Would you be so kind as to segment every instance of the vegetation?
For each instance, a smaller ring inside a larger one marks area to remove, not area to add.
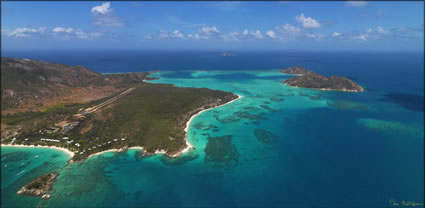
[[[358,85],[351,80],[347,78],[338,76],[334,76],[326,77],[301,67],[296,66],[287,69],[281,70],[281,73],[295,74],[299,74],[304,76],[293,77],[288,79],[282,82],[290,86],[318,89],[321,90],[334,90],[341,91],[360,92],[364,89]]]
[[[57,173],[47,173],[33,180],[23,187],[16,193],[19,194],[25,194],[29,195],[38,196],[45,194],[51,189],[51,186],[59,174]]]
[[[87,103],[63,101],[41,108],[37,111],[28,111],[9,114],[3,114],[2,108],[2,143],[8,143],[32,145],[49,145],[67,148],[76,153],[73,160],[85,159],[88,155],[108,149],[136,146],[143,146],[148,154],[162,149],[169,154],[174,154],[185,148],[185,134],[184,129],[191,116],[203,109],[223,104],[237,98],[237,96],[231,93],[203,88],[181,88],[166,84],[152,84],[143,82],[149,73],[136,73],[101,75],[80,66],[74,67],[31,60],[13,59],[2,58],[2,74],[16,84],[7,85],[8,92],[2,86],[2,96],[9,100],[17,97],[24,100],[26,91],[43,97],[40,93],[40,88],[50,89],[50,93],[63,86],[93,89],[97,86],[115,86],[108,95]],[[36,98],[26,97],[27,101],[37,100]],[[124,91],[130,93],[121,95]],[[33,186],[38,186],[37,182]]]

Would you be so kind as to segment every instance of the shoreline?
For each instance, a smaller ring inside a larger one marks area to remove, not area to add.
[[[170,157],[177,157],[184,153],[188,152],[190,149],[195,148],[188,140],[187,137],[188,130],[191,123],[194,118],[200,114],[206,111],[220,107],[226,105],[230,104],[235,101],[240,99],[244,97],[243,96],[236,94],[239,97],[235,99],[223,104],[213,107],[202,110],[195,114],[191,116],[191,118],[186,122],[186,126],[184,130],[186,133],[185,141],[186,143],[186,148],[185,148],[179,152],[173,155],[170,155]]]
[[[68,149],[61,147],[52,146],[38,145],[39,146],[32,145],[14,144],[1,144],[2,147],[16,147],[33,148],[46,148],[53,149],[61,151],[65,153],[70,157],[69,159],[71,160],[75,154],[75,153],[71,151]]]
[[[223,104],[213,107],[202,110],[195,114],[191,116],[191,118],[186,122],[186,126],[184,130],[186,134],[185,140],[186,146],[184,149],[177,153],[172,155],[166,155],[172,158],[180,156],[182,154],[187,152],[195,147],[188,141],[187,136],[188,130],[191,123],[194,118],[200,114],[206,111],[226,105],[227,105],[240,99],[244,97],[243,96],[236,94],[239,97],[235,99]],[[69,157],[69,162],[73,162],[72,158],[74,157],[75,153],[71,151],[68,149],[62,147],[50,146],[39,145],[37,146],[33,145],[11,144],[1,144],[1,146],[10,147],[17,147],[38,148],[48,148],[58,150],[63,152],[67,154],[70,158]],[[84,160],[94,156],[100,155],[104,153],[111,152],[118,152],[123,150],[121,149],[109,149],[103,151],[94,153],[88,156]],[[132,146],[134,147],[129,147],[125,150],[132,149],[142,150],[145,148],[142,146]],[[156,150],[154,154],[165,154],[167,153],[163,150]]]
[[[91,154],[88,156],[87,156],[86,160],[87,159],[94,156],[104,154],[102,153],[113,152],[118,152],[123,150],[121,149],[110,149],[106,150],[103,151],[99,152],[98,152]],[[127,150],[131,149],[142,150],[145,148],[141,146],[132,146],[134,147],[130,147],[125,150]]]
[[[362,88],[362,86],[360,91],[352,90],[344,90],[346,89],[340,90],[328,88],[308,88],[306,87],[292,86],[285,83],[284,84],[290,87],[304,89],[310,89],[322,91],[327,91],[342,92],[364,92],[364,88]]]

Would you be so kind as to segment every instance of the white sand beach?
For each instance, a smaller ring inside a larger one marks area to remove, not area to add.
[[[110,149],[106,150],[92,154],[88,156],[88,158],[94,156],[109,152],[117,152],[121,150],[119,149]],[[132,147],[127,148],[127,150],[132,149],[142,150],[145,148],[141,146],[134,146]]]
[[[76,154],[68,149],[61,147],[52,146],[48,146],[38,145],[39,146],[31,145],[14,144],[1,144],[1,146],[14,147],[20,147],[37,148],[49,148],[59,150],[65,152],[70,158],[71,159]]]
[[[237,100],[241,99],[243,96],[237,94],[238,98],[231,101],[223,104],[221,105],[206,109],[202,110],[199,112],[193,115],[186,124],[186,126],[184,130],[186,133],[185,142],[186,140],[186,148],[179,152],[175,154],[170,156],[171,157],[177,157],[184,153],[188,152],[191,149],[195,147],[190,143],[188,142],[187,137],[188,130],[191,123],[193,119],[194,118],[200,114],[206,111],[220,107],[226,105],[230,104],[236,101]]]

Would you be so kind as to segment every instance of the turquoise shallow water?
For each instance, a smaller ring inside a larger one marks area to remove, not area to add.
[[[3,166],[8,163],[8,168],[27,160],[32,161],[35,149],[27,150],[2,148],[2,179],[2,198],[14,196],[8,200],[2,200],[2,207],[13,207],[17,202],[44,207],[92,207],[211,206],[215,207],[230,206],[245,206],[352,207],[387,207],[391,198],[397,201],[408,200],[423,203],[424,185],[424,143],[424,112],[411,110],[393,102],[380,99],[382,95],[379,88],[361,93],[328,92],[288,87],[280,82],[290,76],[274,71],[212,71],[162,72],[151,75],[161,79],[150,81],[156,83],[172,83],[179,87],[203,87],[234,92],[244,97],[233,103],[207,111],[194,118],[188,132],[188,140],[197,148],[176,159],[170,159],[161,155],[141,159],[138,149],[119,154],[109,153],[93,157],[82,163],[75,163],[65,166],[65,160],[52,161],[50,156],[36,158],[49,164],[32,163],[37,172],[24,172],[20,178],[16,176],[21,168],[9,173]],[[49,170],[58,169],[60,175],[51,192],[52,198],[46,201],[13,195],[17,188],[34,176],[47,171],[46,166]],[[4,155],[14,153],[16,160],[8,159]],[[19,156],[24,153],[30,156]]]

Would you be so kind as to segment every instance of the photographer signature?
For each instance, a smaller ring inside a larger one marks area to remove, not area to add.
[[[419,203],[414,201],[405,201],[405,200],[398,202],[393,199],[391,199],[388,201],[390,204],[390,205],[395,207],[398,206],[410,206],[414,207],[419,206],[423,206],[423,203]]]

